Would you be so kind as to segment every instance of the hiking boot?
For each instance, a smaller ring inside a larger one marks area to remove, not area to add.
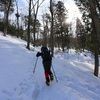
[[[50,82],[49,78],[46,78],[46,83],[49,87],[50,83]]]
[[[49,86],[50,84],[51,83],[46,81],[46,85]]]
[[[53,81],[54,79],[53,75],[51,73],[50,78],[50,80]]]

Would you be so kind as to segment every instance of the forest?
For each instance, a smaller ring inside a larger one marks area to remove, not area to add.
[[[98,77],[99,69],[99,60],[98,60],[100,52],[100,1],[98,0],[74,0],[75,3],[79,9],[82,15],[81,21],[78,17],[76,20],[75,32],[73,29],[73,24],[71,23],[67,23],[68,15],[68,9],[66,9],[64,0],[58,1],[50,0],[48,1],[49,5],[48,6],[49,12],[47,11],[48,12],[45,11],[42,16],[42,20],[41,22],[39,18],[38,20],[38,12],[45,0],[26,0],[28,4],[27,11],[28,9],[28,14],[24,15],[26,14],[19,13],[19,9],[18,0],[0,0],[0,32],[1,30],[4,34],[2,35],[6,36],[8,34],[12,35],[27,41],[27,43],[26,48],[30,50],[30,44],[34,45],[32,46],[34,47],[44,45],[48,46],[51,50],[52,51],[52,55],[53,57],[54,49],[54,48],[58,48],[59,52],[61,50],[64,52],[69,52],[69,49],[75,49],[77,53],[84,52],[84,50],[87,50],[93,53],[95,59],[94,70],[94,75]],[[15,9],[13,8],[16,8],[16,15],[15,13],[16,20],[12,22],[10,18],[10,15],[13,14]]]

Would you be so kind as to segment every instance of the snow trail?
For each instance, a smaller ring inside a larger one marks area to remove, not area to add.
[[[40,49],[40,47],[38,47],[34,48],[34,51],[29,51],[25,48],[26,42],[20,39],[15,38],[10,36],[5,37],[0,34],[0,100],[100,100],[100,79],[94,76],[93,73],[93,58],[87,54],[89,56],[85,58],[84,54],[76,55],[74,50],[71,50],[69,54],[67,53],[55,53],[55,55],[53,58],[52,64],[56,75],[58,80],[58,84],[55,79],[52,83],[51,81],[50,87],[45,84],[44,70],[43,71],[42,60],[40,56],[38,59],[38,64],[37,62],[35,73],[33,73],[34,66],[36,61],[36,54]]]

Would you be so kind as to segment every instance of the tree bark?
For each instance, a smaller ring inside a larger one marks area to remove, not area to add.
[[[4,31],[4,36],[6,36],[7,32],[8,24],[8,20],[10,8],[12,1],[13,0],[9,0],[9,4],[6,12],[5,13],[4,26],[5,24]]]
[[[20,36],[19,31],[19,17],[20,17],[18,9],[18,2],[15,0],[16,3],[17,13],[15,14],[17,19],[17,37],[19,37]]]
[[[30,50],[30,24],[31,12],[31,1],[33,0],[30,0],[29,5],[29,10],[28,23],[28,33],[26,34],[28,34],[27,47],[26,48]]]
[[[94,75],[98,77],[99,70],[99,66],[98,53],[98,45],[100,42],[100,28],[99,17],[96,10],[96,1],[94,0],[89,0],[90,4],[90,9],[93,26],[93,28],[95,39],[94,43],[95,45],[94,49],[95,47],[95,64]]]
[[[50,41],[51,47],[52,57],[54,54],[54,43],[53,30],[53,26],[54,24],[53,19],[54,21],[53,14],[53,7],[52,3],[53,5],[52,0],[50,0],[50,6],[51,18],[51,34]]]
[[[36,31],[36,23],[38,11],[40,6],[44,1],[44,0],[41,1],[41,4],[39,1],[41,0],[37,0],[35,3],[34,5],[33,3],[33,8],[32,8],[34,11],[34,23],[33,28],[34,28],[33,32],[34,40],[33,45],[35,48],[36,44],[36,35],[35,37]],[[35,8],[36,5],[36,10]]]

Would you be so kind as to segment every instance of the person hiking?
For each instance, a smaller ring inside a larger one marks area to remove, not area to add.
[[[50,81],[53,81],[54,79],[53,74],[51,70],[52,58],[52,54],[51,56],[50,52],[46,46],[42,46],[41,48],[41,52],[39,52],[36,54],[36,58],[37,57],[41,56],[42,57],[42,61],[44,69],[45,79],[46,79],[46,83],[49,87],[50,84]]]

